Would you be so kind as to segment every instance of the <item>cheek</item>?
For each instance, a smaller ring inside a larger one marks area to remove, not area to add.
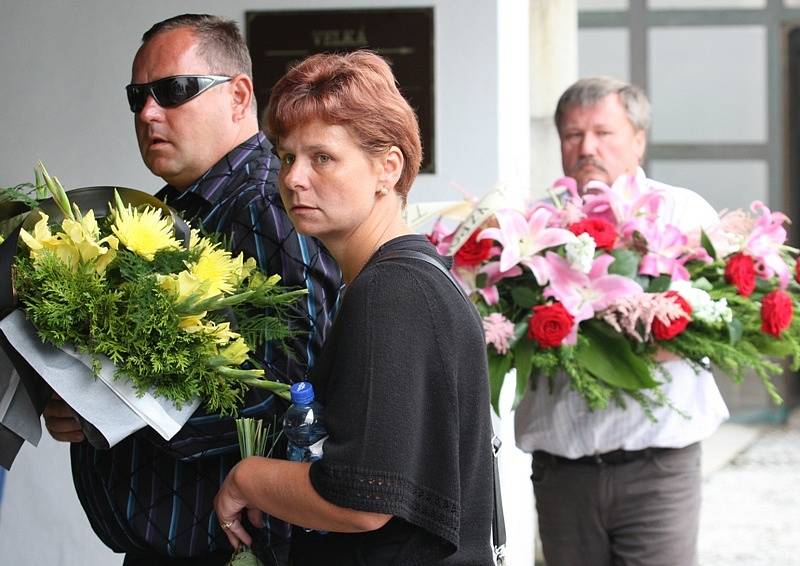
[[[562,165],[566,168],[570,168],[574,165],[577,160],[577,153],[574,146],[570,144],[561,144]]]
[[[286,189],[281,176],[279,174],[278,183],[279,194],[282,200],[285,206],[286,203],[289,191]]]

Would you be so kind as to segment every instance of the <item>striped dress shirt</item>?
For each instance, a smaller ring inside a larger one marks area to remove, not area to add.
[[[108,451],[95,449],[86,441],[72,445],[72,470],[78,496],[95,532],[113,551],[145,556],[199,557],[230,548],[213,510],[213,499],[228,472],[240,460],[233,418],[206,413],[201,407],[171,441],[166,442],[148,427],[129,437]],[[333,318],[342,279],[336,263],[316,241],[297,234],[287,216],[277,190],[278,161],[261,132],[230,152],[183,193],[167,185],[157,195],[194,224],[224,237],[233,253],[255,258],[262,271],[281,274],[283,285],[308,289],[308,294],[295,306],[289,318],[290,326],[299,333],[288,344],[291,355],[269,343],[258,352],[269,377],[290,383],[305,379]],[[279,422],[287,404],[265,391],[249,390],[241,415],[264,419],[265,423]],[[288,527],[279,521],[267,519],[267,528],[262,531],[266,544],[278,543],[288,536]]]

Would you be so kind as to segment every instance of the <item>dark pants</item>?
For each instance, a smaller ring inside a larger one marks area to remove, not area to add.
[[[699,443],[680,449],[656,449],[633,453],[616,453],[610,462],[598,462],[588,458],[572,461],[538,452],[534,453],[532,477],[540,532],[546,563],[550,566],[695,566],[701,495],[701,453]]]

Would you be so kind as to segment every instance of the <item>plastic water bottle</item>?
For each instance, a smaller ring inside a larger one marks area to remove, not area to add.
[[[322,405],[314,400],[314,392],[312,384],[308,382],[298,382],[291,386],[290,391],[292,403],[286,412],[284,418],[284,433],[288,440],[287,459],[291,461],[306,462],[312,462],[322,458],[324,441],[327,437],[327,430],[325,429]]]
[[[284,433],[288,438],[287,459],[291,461],[304,462],[313,462],[323,457],[323,446],[328,434],[324,425],[322,405],[314,400],[314,392],[312,384],[308,382],[298,382],[291,386],[290,391],[292,403],[287,410],[284,417]],[[304,528],[304,532],[324,535],[328,531],[315,531],[311,529]]]

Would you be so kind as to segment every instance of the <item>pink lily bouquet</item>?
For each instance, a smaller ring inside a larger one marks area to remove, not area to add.
[[[535,387],[540,377],[554,379],[564,373],[592,410],[602,409],[612,401],[623,405],[630,396],[646,409],[669,403],[658,387],[669,377],[658,364],[673,355],[705,368],[715,366],[737,383],[752,371],[761,380],[775,403],[782,402],[770,377],[783,371],[782,361],[789,358],[793,370],[800,368],[800,321],[793,314],[800,291],[796,250],[785,245],[787,217],[755,201],[748,212],[738,210],[709,218],[704,228],[685,231],[664,220],[665,192],[640,175],[620,178],[611,186],[593,181],[582,196],[571,178],[557,180],[550,202],[538,202],[518,208],[505,208],[508,199],[489,196],[476,204],[470,217],[453,231],[439,218],[429,236],[441,253],[455,256],[452,271],[483,316],[490,371],[492,401],[496,409],[501,387],[510,369],[516,369],[515,407],[530,384]]]

